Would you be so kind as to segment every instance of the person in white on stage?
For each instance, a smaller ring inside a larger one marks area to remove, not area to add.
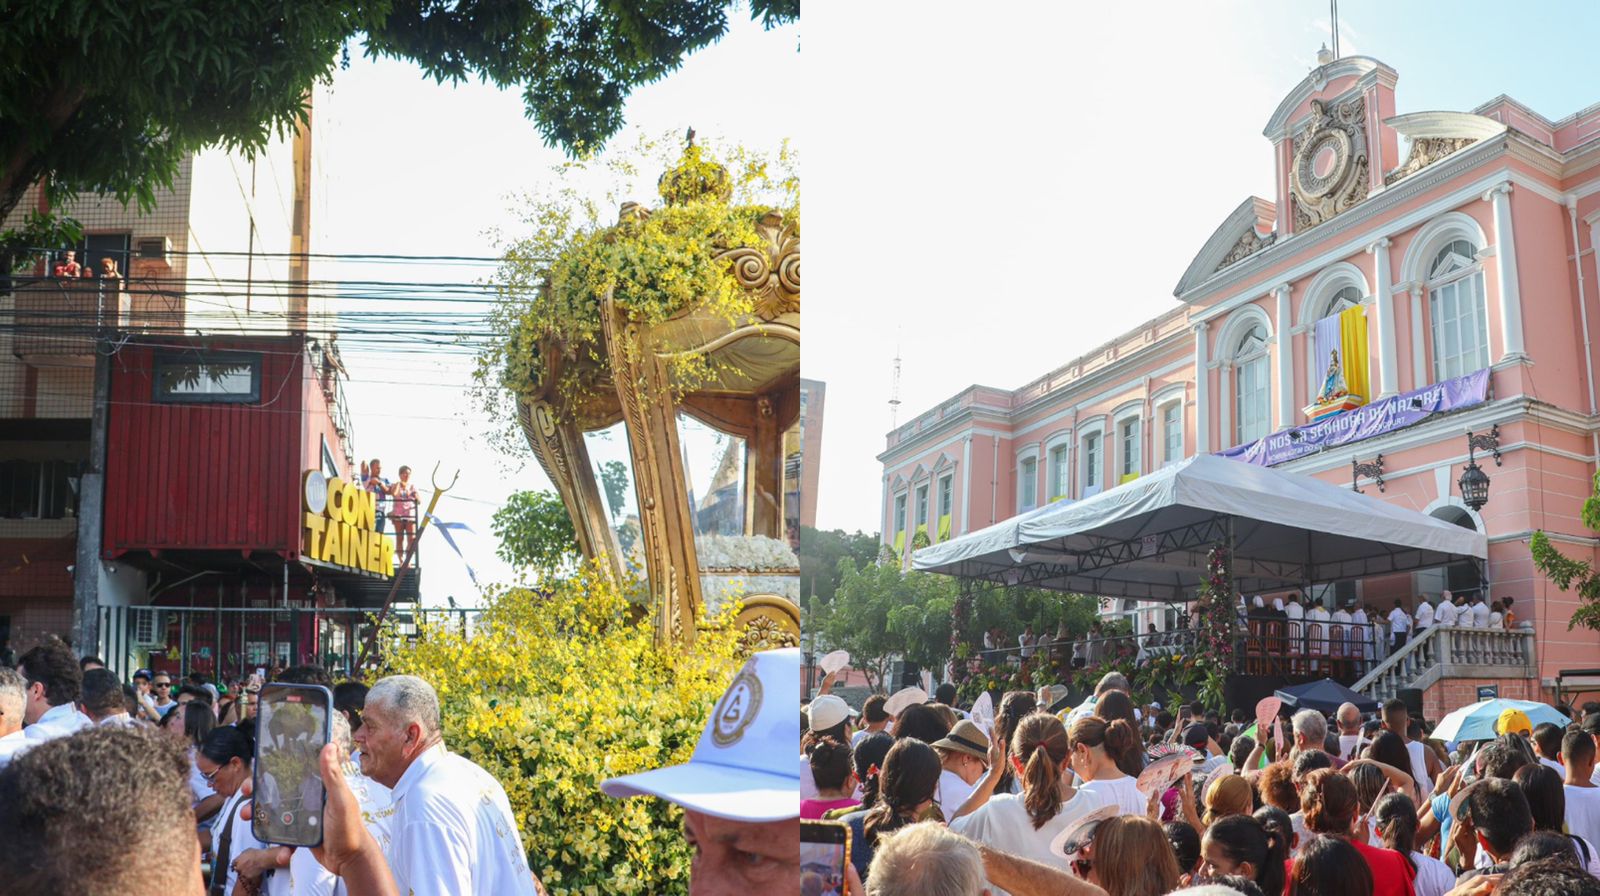
[[[1489,624],[1490,609],[1483,594],[1480,592],[1471,607],[1472,613],[1472,627],[1479,629],[1487,629]]]
[[[1426,595],[1419,595],[1418,604],[1415,614],[1415,627],[1419,636],[1428,628],[1434,625],[1436,616],[1435,609],[1428,599]]]
[[[1446,590],[1442,592],[1440,601],[1436,611],[1435,618],[1436,624],[1440,626],[1455,626],[1459,624],[1458,619],[1459,611],[1454,598],[1450,591]]]
[[[442,733],[438,698],[432,686],[417,676],[399,675],[379,679],[367,695],[361,728],[353,736],[361,752],[362,772],[393,792],[391,868],[400,892],[425,896],[477,893],[533,895],[541,890],[528,866],[521,838],[505,791],[493,776],[466,758],[447,750]]]
[[[1388,615],[1392,645],[1391,652],[1398,652],[1407,642],[1409,638],[1409,633],[1413,623],[1411,615],[1404,609],[1400,600],[1396,599],[1393,608]]]

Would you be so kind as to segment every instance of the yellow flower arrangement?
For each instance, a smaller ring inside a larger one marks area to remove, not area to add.
[[[681,812],[666,802],[649,798],[617,800],[602,796],[598,785],[607,778],[683,762],[689,759],[710,711],[741,663],[733,606],[701,634],[692,653],[656,647],[652,622],[627,600],[626,591],[591,566],[572,578],[501,590],[468,634],[453,626],[426,627],[414,641],[394,640],[386,658],[386,672],[420,675],[439,692],[447,746],[485,768],[505,785],[531,864],[551,894],[666,894],[687,892],[690,852],[680,833]]]

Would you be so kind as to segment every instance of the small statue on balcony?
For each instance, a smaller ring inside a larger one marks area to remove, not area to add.
[[[64,252],[64,259],[56,264],[53,270],[54,277],[69,278],[76,278],[82,276],[82,267],[76,260],[75,251],[69,249]]]
[[[1330,362],[1320,391],[1317,396],[1317,402],[1326,402],[1347,394],[1337,350],[1332,350],[1330,354]]]

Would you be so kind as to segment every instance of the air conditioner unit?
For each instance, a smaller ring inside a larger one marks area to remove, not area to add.
[[[167,261],[172,249],[170,238],[163,236],[158,237],[140,238],[137,242],[138,258],[146,260]]]
[[[163,611],[150,608],[132,608],[133,617],[132,632],[132,639],[136,645],[145,647],[165,645],[165,620]]]

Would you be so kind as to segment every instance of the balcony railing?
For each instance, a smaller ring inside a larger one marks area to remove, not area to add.
[[[1354,689],[1381,701],[1394,697],[1401,688],[1425,689],[1443,678],[1520,678],[1537,676],[1535,636],[1531,629],[1504,630],[1433,626],[1424,630],[1356,683]]]
[[[87,279],[57,278],[37,280],[14,288],[14,319],[13,354],[32,366],[92,366],[97,340],[108,333],[127,326],[131,307],[129,295],[119,279]]]

